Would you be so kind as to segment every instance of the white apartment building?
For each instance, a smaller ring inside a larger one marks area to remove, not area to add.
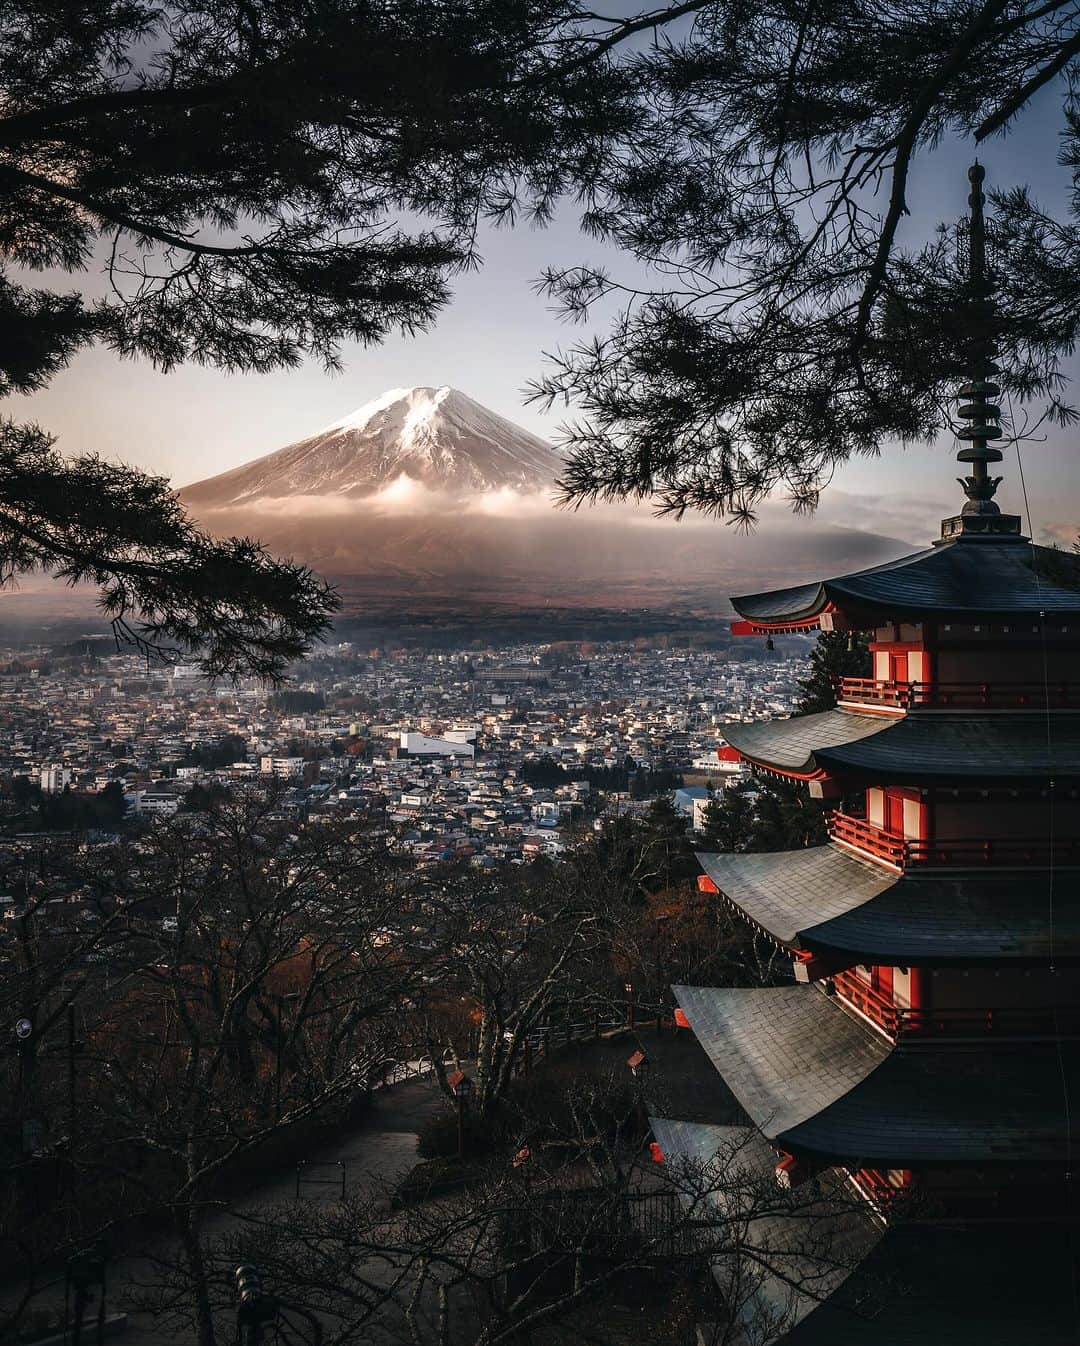
[[[70,767],[60,764],[50,764],[41,767],[39,774],[39,784],[42,791],[47,794],[53,794],[62,793],[73,781],[73,772]]]
[[[470,733],[474,738],[477,730],[449,730],[445,736],[436,738],[419,732],[407,731],[400,731],[399,748],[411,756],[453,756],[471,758],[475,756],[475,748],[473,743],[466,740],[463,736]]]
[[[172,817],[179,811],[180,801],[179,797],[168,792],[147,790],[138,793],[136,810],[139,814],[160,817]]]
[[[279,779],[299,779],[303,777],[305,768],[305,759],[301,757],[275,757],[267,755],[260,758],[260,772],[265,775],[271,775]]]

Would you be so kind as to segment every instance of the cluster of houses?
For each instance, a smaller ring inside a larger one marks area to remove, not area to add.
[[[372,652],[344,644],[319,650],[284,696],[257,684],[211,685],[194,665],[156,666],[107,646],[58,655],[45,649],[0,651],[0,826],[9,836],[35,830],[26,795],[122,791],[128,819],[171,817],[189,805],[193,790],[273,789],[283,814],[305,820],[356,814],[386,828],[421,863],[457,854],[488,865],[561,851],[567,828],[583,824],[602,806],[588,780],[611,770],[666,768],[721,779],[738,764],[717,760],[718,723],[770,717],[791,710],[802,652],[731,661],[721,652],[604,646],[554,655],[549,646],[518,646],[461,654],[414,651]],[[557,766],[556,779],[538,784],[529,766],[540,761]]]

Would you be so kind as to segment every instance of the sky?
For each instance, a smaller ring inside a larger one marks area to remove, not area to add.
[[[82,351],[48,388],[30,398],[8,398],[0,411],[36,421],[55,435],[66,453],[91,450],[168,476],[179,487],[246,462],[315,432],[392,387],[450,384],[512,420],[551,440],[564,410],[547,414],[523,403],[523,387],[543,369],[543,353],[578,340],[588,329],[564,324],[534,289],[535,279],[548,264],[602,262],[617,275],[629,273],[628,262],[580,235],[573,212],[567,209],[547,229],[485,230],[481,245],[484,266],[457,280],[454,298],[431,331],[410,339],[391,337],[379,348],[344,347],[342,373],[330,376],[314,360],[293,371],[232,376],[191,365],[163,376],[147,362],[124,362],[103,348]],[[822,501],[820,518],[921,543],[936,532],[936,520],[962,505],[952,442],[928,448],[894,448],[879,459],[857,461],[840,469]],[[978,149],[988,171],[988,186],[1027,183],[1047,205],[1063,202],[1069,180],[1056,162],[1060,102],[1050,90],[1010,138]],[[1047,441],[1023,446],[1033,534],[1071,540],[1080,529],[1080,430],[1051,430]],[[966,210],[966,168],[973,156],[972,147],[950,143],[918,157],[910,184],[911,230],[918,232],[930,221],[959,216]],[[1006,479],[998,497],[1004,508],[1018,511],[1023,506],[1013,449],[1000,469]],[[89,276],[87,291],[101,282]],[[1070,373],[1080,374],[1079,358]]]

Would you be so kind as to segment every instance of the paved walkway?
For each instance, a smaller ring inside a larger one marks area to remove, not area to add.
[[[341,1193],[340,1185],[323,1185],[306,1179],[331,1179],[340,1184],[338,1164],[344,1165],[346,1194],[375,1185],[390,1187],[417,1162],[416,1139],[423,1121],[444,1104],[431,1076],[378,1089],[361,1122],[337,1141],[312,1151],[306,1162],[307,1173],[300,1182],[300,1200],[335,1200]],[[124,1301],[125,1294],[155,1280],[148,1258],[130,1254],[108,1264],[108,1312],[128,1312],[129,1321],[126,1333],[113,1339],[124,1346],[187,1346],[187,1338],[163,1331],[149,1311],[131,1309]],[[291,1166],[270,1175],[231,1204],[237,1209],[296,1200],[296,1168]],[[236,1222],[228,1209],[208,1216],[203,1225],[204,1238],[225,1234]],[[55,1290],[57,1304],[63,1297],[62,1279]],[[88,1346],[96,1339],[93,1333],[83,1336],[83,1346]]]

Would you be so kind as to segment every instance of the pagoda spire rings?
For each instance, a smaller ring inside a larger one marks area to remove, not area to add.
[[[1000,396],[1001,387],[993,378],[1001,371],[994,358],[997,320],[986,256],[985,196],[981,187],[985,179],[985,168],[976,161],[969,170],[968,274],[965,310],[968,324],[966,380],[958,391],[960,428],[955,432],[962,445],[956,459],[971,472],[957,479],[967,497],[960,516],[943,522],[943,536],[1019,533],[1020,521],[1012,516],[1003,516],[994,498],[1002,478],[990,475],[987,465],[1002,462],[1002,451],[992,442],[1002,438]]]

